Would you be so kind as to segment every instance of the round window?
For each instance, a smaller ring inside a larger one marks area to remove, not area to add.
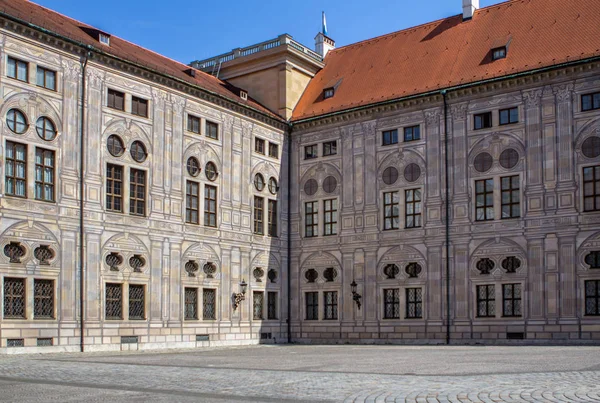
[[[337,187],[337,182],[336,178],[332,176],[328,176],[324,181],[323,184],[323,188],[326,193],[331,193],[335,191]]]
[[[475,169],[479,172],[487,172],[492,166],[493,160],[492,156],[488,153],[487,152],[483,152],[479,154],[475,157],[474,164]]]
[[[45,117],[40,117],[36,123],[36,129],[38,136],[44,140],[49,141],[53,140],[56,136],[57,132],[55,127],[53,123],[49,118]]]
[[[421,172],[419,165],[415,164],[416,163],[411,163],[405,167],[404,174],[406,181],[410,182],[414,182],[420,178]]]
[[[215,181],[218,175],[218,174],[216,165],[212,162],[208,162],[205,167],[205,174],[207,178],[211,181]]]
[[[278,185],[277,180],[273,177],[272,176],[269,180],[268,187],[271,194],[276,194],[278,191]]]
[[[107,148],[110,154],[115,157],[119,157],[123,154],[125,149],[124,146],[123,142],[119,136],[115,135],[110,135],[107,140]]]
[[[194,157],[190,157],[187,161],[187,170],[189,174],[190,175],[195,177],[196,176],[200,173],[200,166],[198,160]]]
[[[505,150],[501,153],[499,162],[502,167],[506,169],[511,169],[515,167],[518,163],[519,159],[519,152],[514,149],[510,148]]]
[[[398,170],[394,167],[389,167],[384,170],[382,177],[383,182],[388,185],[390,185],[394,184],[397,180],[399,176],[399,174]]]
[[[28,126],[26,118],[24,114],[20,110],[12,109],[8,111],[6,119],[8,127],[12,131],[18,134],[22,134],[27,130]]]
[[[311,196],[315,194],[317,192],[318,188],[318,184],[316,180],[314,179],[310,179],[305,183],[304,187],[304,191],[307,195]]]
[[[600,156],[600,137],[596,136],[591,136],[584,141],[582,145],[582,152],[585,157],[590,158],[595,158]]]
[[[141,141],[134,141],[131,146],[130,152],[132,157],[135,161],[140,163],[145,161],[147,157],[147,153],[146,149],[144,145]]]
[[[261,191],[264,189],[265,185],[265,181],[263,176],[259,173],[255,174],[254,183],[255,188],[259,191]]]

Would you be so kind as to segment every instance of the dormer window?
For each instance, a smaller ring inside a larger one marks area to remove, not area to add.
[[[99,35],[99,42],[105,45],[110,46],[110,35],[100,32]]]
[[[335,91],[333,87],[331,87],[323,90],[323,95],[324,99],[327,99],[333,97]]]
[[[247,100],[248,98],[248,94],[245,90],[241,90],[240,92],[240,96],[243,100]]]
[[[492,60],[497,60],[501,59],[506,58],[507,53],[507,49],[506,46],[502,46],[504,47],[500,47],[493,49],[492,50]]]

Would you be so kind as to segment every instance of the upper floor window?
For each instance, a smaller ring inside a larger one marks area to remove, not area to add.
[[[589,316],[600,316],[600,280],[589,280],[585,282],[585,314]]]
[[[337,212],[338,208],[337,203],[337,199],[331,199],[329,200],[324,200],[324,235],[337,235]]]
[[[206,136],[213,139],[218,139],[218,124],[213,122],[207,121],[206,122]]]
[[[600,92],[596,92],[598,93],[586,94],[581,96],[581,107],[582,111],[588,111],[598,109],[600,109]]]
[[[324,99],[326,99],[330,98],[334,96],[335,91],[333,87],[331,87],[323,90],[323,95]]]
[[[148,117],[148,100],[140,98],[133,96],[132,99],[132,108],[131,113],[135,115],[144,117]]]
[[[268,235],[272,237],[278,237],[277,231],[277,200],[268,200]]]
[[[205,185],[204,191],[205,189],[204,212],[204,225],[211,227],[217,227],[217,189],[215,186]]]
[[[107,107],[119,110],[124,111],[124,106],[125,94],[116,90],[108,89],[108,94],[107,103]]]
[[[200,118],[188,114],[187,125],[187,130],[195,133],[200,134]]]
[[[106,208],[108,211],[119,212],[123,211],[122,205],[123,189],[123,168],[124,167],[112,164],[107,164],[106,175]]]
[[[305,202],[305,237],[314,237],[318,236],[318,202]]]
[[[421,219],[422,215],[421,206],[421,189],[411,189],[405,191],[405,218],[406,222],[405,224],[406,228],[414,228],[421,227]]]
[[[474,130],[478,130],[486,128],[491,128],[492,126],[492,112],[484,112],[486,113],[476,114],[474,116]]]
[[[317,158],[318,156],[318,146],[316,145],[312,145],[308,146],[305,146],[305,159],[310,159]]]
[[[404,128],[404,142],[408,142],[413,141],[420,140],[420,127],[421,126],[417,125],[416,126],[408,127]]]
[[[520,179],[518,174],[514,176],[504,177],[501,178],[501,206],[502,218],[516,218],[520,217]]]
[[[493,204],[494,200],[493,193],[494,183],[493,179],[485,179],[483,180],[479,180],[475,182],[475,190],[476,198],[475,202],[476,208],[476,221],[494,220],[494,208]]]
[[[5,191],[7,195],[22,197],[26,197],[27,181],[27,146],[23,144],[6,141],[5,158]]]
[[[331,141],[323,143],[323,156],[327,156],[336,155],[337,153],[337,141]]]
[[[518,109],[519,108],[516,107],[512,108],[499,110],[499,123],[500,125],[504,125],[518,123],[519,121],[519,116]]]
[[[12,109],[7,112],[6,121],[9,129],[15,133],[20,134],[24,133],[27,130],[28,126],[27,120],[24,114],[20,110],[16,109]]]
[[[130,168],[130,214],[134,215],[145,216],[146,178],[146,172],[138,169]]]
[[[130,153],[132,157],[136,162],[141,163],[145,161],[147,157],[147,152],[144,144],[140,141],[135,140],[132,144],[130,149]]]
[[[584,211],[600,211],[600,165],[596,166],[588,167],[583,168],[583,181]]]
[[[384,193],[384,230],[397,229],[399,228],[399,192],[388,192]]]
[[[36,82],[37,86],[43,87],[55,91],[56,89],[56,72],[39,66],[37,67]]]
[[[264,210],[264,200],[262,197],[254,196],[254,234],[260,235],[264,235],[264,220],[263,216]]]
[[[255,138],[255,152],[265,155],[265,140],[259,138]]]
[[[269,156],[273,158],[278,158],[279,156],[279,145],[274,143],[269,142]]]
[[[28,63],[11,57],[7,57],[8,65],[8,77],[14,78],[24,82],[28,82]]]
[[[54,151],[43,149],[36,146],[35,165],[35,198],[38,200],[53,202],[54,200],[55,174],[55,156]]]
[[[125,149],[123,142],[119,136],[113,134],[108,137],[107,142],[107,148],[110,154],[115,157],[119,157],[124,153]]]
[[[398,142],[398,132],[395,128],[394,130],[384,131],[382,133],[382,145],[386,145],[397,144]]]
[[[49,118],[45,117],[40,117],[36,123],[36,129],[38,136],[44,140],[48,141],[52,141],[56,136],[57,132],[55,127],[53,123]]]
[[[502,46],[494,49],[492,49],[492,60],[497,60],[501,59],[506,58],[507,53],[507,49],[506,46]]]
[[[199,202],[200,188],[199,183],[191,181],[186,181],[186,222],[193,224],[199,224]]]

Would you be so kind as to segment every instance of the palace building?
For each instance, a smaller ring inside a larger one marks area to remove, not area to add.
[[[182,64],[26,0],[0,0],[0,308],[0,352],[129,350],[271,343],[600,343],[600,24],[600,3],[595,0],[513,0],[481,9],[477,0],[463,0],[462,14],[339,48],[325,30],[316,36],[314,50],[285,35],[205,60]]]

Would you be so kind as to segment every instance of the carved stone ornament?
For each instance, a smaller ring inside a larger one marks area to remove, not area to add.
[[[189,261],[185,263],[185,270],[188,274],[189,277],[196,277],[196,274],[199,270],[199,265],[196,261],[192,260]]]
[[[487,275],[491,273],[495,266],[495,264],[491,259],[487,258],[482,258],[477,262],[476,266],[477,270],[479,270],[481,275]]]
[[[118,265],[119,267],[122,263],[123,261],[123,257],[118,253],[116,252],[112,252],[106,256],[105,261],[108,266],[109,266],[111,272],[112,271],[119,271]]]
[[[567,84],[563,85],[558,85],[554,87],[553,86],[553,91],[556,97],[556,99],[558,103],[562,103],[570,101],[572,97],[573,84]]]
[[[11,242],[4,247],[4,254],[10,259],[10,263],[21,263],[21,258],[25,256],[26,249],[18,242]]]
[[[405,267],[405,271],[409,276],[411,278],[417,278],[421,272],[423,270],[422,269],[421,265],[415,262],[411,262]]]
[[[517,257],[511,256],[506,258],[501,262],[501,264],[504,270],[508,273],[515,273],[521,266],[521,261]]]
[[[216,273],[217,269],[215,264],[212,262],[208,262],[203,266],[203,270],[206,275],[207,278],[214,278],[214,273]]]
[[[400,272],[400,270],[398,266],[394,264],[389,264],[384,267],[383,271],[387,278],[388,279],[395,279],[396,277]]]
[[[254,269],[253,273],[254,279],[255,277],[256,282],[262,282],[262,278],[264,275],[264,270],[260,267],[258,267]]]
[[[317,280],[318,276],[318,272],[314,269],[310,269],[306,271],[305,276],[305,277],[309,283],[313,283]]]
[[[463,104],[459,104],[453,105],[450,106],[450,112],[452,116],[453,120],[465,120],[467,116],[467,105],[468,104],[464,103]]]
[[[536,90],[524,91],[523,94],[523,99],[525,103],[526,108],[528,109],[537,108],[540,106],[543,93],[543,89],[534,89]]]
[[[326,268],[323,273],[323,275],[327,282],[333,282],[337,276],[337,274],[338,274],[336,269],[332,267],[328,268]]]
[[[269,269],[268,274],[267,276],[271,283],[276,283],[277,277],[277,271],[274,269]]]

